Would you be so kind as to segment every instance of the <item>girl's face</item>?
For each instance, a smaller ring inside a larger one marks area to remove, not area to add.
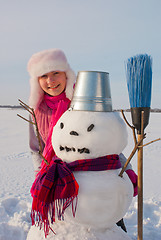
[[[57,96],[59,95],[65,90],[67,78],[65,72],[57,71],[53,71],[48,73],[47,73],[39,77],[38,78],[39,84],[43,91],[52,96]]]

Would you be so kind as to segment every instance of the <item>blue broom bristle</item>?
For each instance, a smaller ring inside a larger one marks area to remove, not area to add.
[[[151,97],[152,77],[152,58],[146,54],[144,55],[140,54],[142,55],[137,55],[128,59],[127,61],[126,70],[126,74],[128,90],[130,103],[131,108],[134,107],[150,107],[151,103]]]

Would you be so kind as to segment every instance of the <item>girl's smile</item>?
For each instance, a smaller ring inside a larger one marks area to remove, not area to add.
[[[51,89],[55,89],[59,87],[61,85],[59,84],[56,86],[48,87],[48,89],[51,88]]]
[[[52,96],[57,96],[63,92],[66,86],[66,80],[67,80],[65,72],[57,71],[53,71],[48,73],[47,73],[39,77],[38,78],[39,83],[42,89],[48,94]]]

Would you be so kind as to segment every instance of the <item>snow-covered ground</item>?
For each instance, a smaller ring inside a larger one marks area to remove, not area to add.
[[[27,113],[23,110],[19,109],[0,109],[0,187],[0,240],[25,240],[28,232],[31,226],[30,212],[31,204],[30,188],[34,179],[33,167],[30,152],[28,146],[28,123],[17,117],[17,113],[27,117]],[[144,225],[144,233],[143,231],[144,240],[157,240],[161,239],[161,189],[160,185],[161,179],[161,140],[148,146],[144,147]],[[129,210],[124,218],[128,230],[128,234],[133,240],[137,240],[137,198],[134,198]],[[161,113],[151,113],[149,124],[145,131],[147,133],[147,137],[144,141],[144,143],[151,141],[157,138],[161,137]],[[132,132],[130,128],[128,128],[129,138],[129,143],[124,152],[125,156],[128,157],[132,150],[133,144]],[[136,154],[132,160],[133,169],[137,172],[137,156]],[[130,113],[125,113],[130,123],[131,121]],[[80,227],[78,230],[78,235],[82,235],[80,233]]]

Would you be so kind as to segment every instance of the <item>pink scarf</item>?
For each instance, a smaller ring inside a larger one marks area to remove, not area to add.
[[[45,149],[44,147],[43,155],[48,162],[50,162],[52,158],[55,154],[52,146],[51,139],[53,128],[56,124],[58,120],[64,112],[68,109],[70,102],[70,100],[66,98],[66,96],[64,92],[58,96],[53,97],[46,94],[44,95],[44,99],[41,103],[39,107],[35,112],[36,117],[40,134],[45,144]],[[43,160],[42,163],[41,167],[45,167],[46,165]]]

